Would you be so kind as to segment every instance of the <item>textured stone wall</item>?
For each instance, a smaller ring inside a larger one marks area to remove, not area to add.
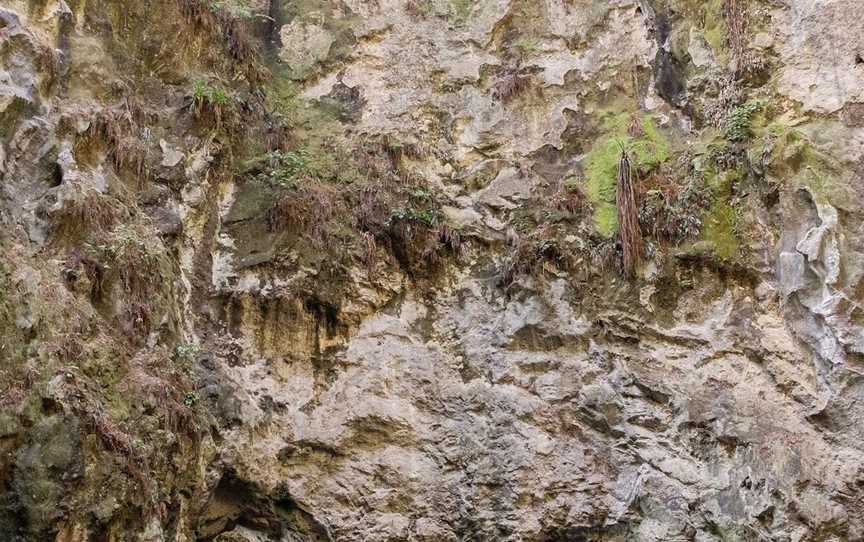
[[[855,0],[577,0],[5,1],[0,12],[0,540],[181,542],[530,540],[617,541],[850,541],[864,539],[862,257],[861,183],[864,172],[864,6]],[[643,246],[635,274],[623,269],[616,194],[621,153],[631,159]]]

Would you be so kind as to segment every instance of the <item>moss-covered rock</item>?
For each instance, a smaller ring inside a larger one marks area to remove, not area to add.
[[[649,115],[609,112],[601,115],[604,135],[596,142],[583,161],[585,176],[585,192],[595,207],[594,223],[597,230],[604,236],[611,237],[618,231],[617,212],[615,205],[618,165],[622,152],[627,152],[634,167],[643,175],[648,173],[670,157],[670,141],[657,127],[654,120]]]

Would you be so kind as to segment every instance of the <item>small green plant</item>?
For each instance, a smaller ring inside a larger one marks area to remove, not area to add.
[[[398,207],[391,210],[390,215],[387,220],[387,226],[400,221],[419,223],[432,228],[436,223],[438,218],[438,211],[427,209],[419,209],[411,207]]]
[[[270,181],[285,188],[295,188],[299,179],[303,176],[307,169],[308,155],[304,150],[289,152],[275,152],[270,154],[270,160],[276,167],[268,172]]]
[[[229,94],[222,88],[213,86],[202,80],[199,80],[194,83],[193,94],[193,100],[197,103],[205,104],[211,106],[227,106],[230,100]]]
[[[192,407],[201,399],[198,393],[194,391],[191,391],[186,393],[183,400],[183,404],[188,407]]]
[[[258,182],[267,182],[273,185],[288,189],[295,189],[299,187],[301,182],[309,180],[332,181],[343,180],[349,183],[351,179],[348,174],[340,171],[335,159],[325,149],[307,147],[286,152],[278,151],[269,152],[255,162],[262,162],[266,165],[263,170],[254,177]]]
[[[210,0],[208,4],[209,9],[214,12],[220,12],[225,13],[235,18],[244,19],[250,19],[260,15],[255,12],[253,7],[248,0]]]
[[[212,118],[215,122],[217,129],[221,128],[223,119],[232,109],[234,98],[223,88],[211,85],[203,81],[199,80],[194,83],[191,108],[195,117],[201,117],[207,114],[212,115]]]
[[[147,257],[147,245],[139,236],[136,231],[130,228],[122,227],[115,231],[108,242],[99,244],[88,244],[87,246],[92,250],[104,256],[108,260],[119,263],[127,262],[128,260],[142,256]],[[110,270],[110,265],[105,264],[105,268]]]
[[[175,349],[175,355],[176,359],[183,361],[189,361],[193,360],[200,350],[198,346],[194,344],[190,343],[184,343],[179,345]]]
[[[763,108],[763,104],[758,101],[751,101],[737,107],[730,113],[726,121],[725,138],[731,142],[740,142],[748,140],[753,136],[752,127],[752,117]]]

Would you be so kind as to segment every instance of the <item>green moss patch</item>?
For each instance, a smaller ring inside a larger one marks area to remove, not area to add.
[[[724,259],[732,259],[739,253],[740,245],[736,233],[738,226],[738,217],[735,208],[725,201],[718,199],[707,212],[703,220],[703,239],[710,243],[716,255]]]
[[[602,121],[606,135],[595,144],[584,160],[585,182],[585,192],[595,208],[594,221],[597,231],[608,238],[614,236],[618,230],[616,202],[617,169],[622,150],[626,150],[630,155],[634,167],[642,174],[649,172],[668,159],[670,154],[670,143],[657,127],[650,116],[635,116],[628,113],[608,114]]]

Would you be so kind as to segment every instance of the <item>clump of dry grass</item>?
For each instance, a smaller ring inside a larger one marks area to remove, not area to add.
[[[702,178],[687,174],[681,182],[677,182],[670,176],[661,172],[656,172],[640,181],[637,191],[640,199],[639,220],[644,232],[657,240],[670,243],[678,243],[699,234],[702,226],[702,215],[710,207],[712,200],[710,189]]]
[[[289,231],[295,233],[301,233],[311,240],[322,243],[327,241],[328,231],[328,223],[334,218],[346,211],[344,203],[337,188],[329,184],[318,181],[313,181],[309,184],[289,191],[278,200],[266,213],[266,217],[268,228],[271,232],[282,231]]]
[[[365,266],[368,274],[374,273],[378,260],[377,256],[378,246],[374,235],[367,231],[366,231],[361,234],[361,259]]]
[[[227,11],[211,9],[209,4],[201,0],[179,0],[180,12],[190,23],[201,31],[211,35],[221,37],[223,45],[227,54],[234,62],[243,67],[245,75],[249,82],[254,84],[265,79],[267,75],[266,69],[257,61],[258,51],[248,25],[247,21],[233,17]]]
[[[466,248],[461,232],[453,228],[447,224],[438,224],[436,227],[425,232],[421,254],[421,259],[431,265],[437,265],[443,256],[448,254],[458,258],[462,257]]]
[[[117,172],[129,172],[134,176],[139,186],[143,186],[152,176],[147,164],[149,153],[149,146],[141,137],[143,128],[154,121],[153,115],[149,113],[142,107],[127,99],[118,107],[101,109],[92,116],[88,128],[76,138],[75,147],[76,158],[84,163],[91,161],[95,150],[101,147],[105,149],[107,156]]]
[[[581,188],[577,186],[568,186],[563,183],[552,197],[551,203],[553,208],[566,213],[572,216],[580,216],[590,209],[590,203]]]
[[[513,236],[510,240],[510,251],[499,271],[498,278],[498,284],[503,287],[508,287],[517,281],[522,276],[539,276],[545,262],[553,262],[564,267],[568,267],[568,259],[560,249],[557,241],[555,229],[550,224],[540,228],[527,237],[519,236]]]
[[[492,85],[492,95],[494,99],[504,102],[508,102],[530,89],[532,85],[533,80],[530,75],[524,75],[517,72],[507,72]]]
[[[151,328],[153,307],[170,295],[172,265],[159,240],[148,234],[147,229],[139,225],[122,225],[97,237],[97,242],[88,243],[80,250],[73,251],[67,258],[66,268],[74,275],[74,269],[82,269],[90,284],[90,298],[94,303],[101,304],[108,302],[111,307],[121,300],[121,324],[127,327],[130,338],[139,337]],[[122,294],[122,299],[111,299],[110,293]],[[120,291],[113,290],[109,293],[109,288],[116,288]]]
[[[766,57],[757,53],[749,48],[747,0],[725,0],[723,7],[723,15],[727,22],[729,45],[733,62],[732,71],[736,77],[766,77],[765,69],[769,65]]]
[[[737,64],[736,71],[742,70],[744,64],[747,47],[747,19],[743,0],[725,0],[723,7],[723,12],[727,22],[729,38],[729,44],[734,58]]]
[[[369,233],[373,236],[380,236],[386,229],[390,211],[393,206],[393,198],[388,186],[380,189],[369,183],[359,189],[351,207],[354,225],[358,230]]]
[[[52,222],[52,230],[55,236],[68,241],[80,239],[89,234],[107,231],[122,220],[128,218],[130,213],[127,207],[120,201],[107,195],[81,185],[76,185],[67,192],[60,208],[51,214]]]

